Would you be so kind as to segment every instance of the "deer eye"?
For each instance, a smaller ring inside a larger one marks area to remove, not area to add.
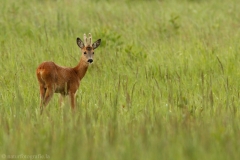
[[[94,52],[91,53],[94,54]]]
[[[85,51],[84,54],[87,54]]]

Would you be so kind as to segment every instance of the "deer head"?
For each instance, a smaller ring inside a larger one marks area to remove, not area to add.
[[[77,45],[81,48],[82,54],[82,58],[89,64],[93,62],[94,52],[95,49],[100,45],[101,41],[101,39],[98,39],[96,42],[92,43],[92,37],[90,33],[89,34],[88,38],[85,33],[84,36],[84,42],[79,38],[77,38]]]

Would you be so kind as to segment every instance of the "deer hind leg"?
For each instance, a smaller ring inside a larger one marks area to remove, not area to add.
[[[41,105],[41,109],[40,107],[41,111],[41,115],[43,111],[43,107],[46,107],[49,102],[51,99],[54,93],[54,87],[53,86],[49,86],[45,89],[44,87],[45,91],[46,89],[44,97],[42,100]]]
[[[47,87],[46,92],[43,103],[44,107],[45,106],[48,104],[52,97],[54,93],[54,86],[51,85]]]

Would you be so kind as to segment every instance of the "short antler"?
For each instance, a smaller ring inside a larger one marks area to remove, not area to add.
[[[92,46],[92,36],[90,32],[89,34],[89,44],[88,45]]]
[[[84,45],[87,45],[87,38],[85,32],[84,35]]]
[[[84,34],[84,42],[85,46],[92,46],[92,36],[90,32],[87,38],[86,34]]]

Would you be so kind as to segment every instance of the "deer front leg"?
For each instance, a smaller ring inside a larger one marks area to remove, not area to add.
[[[70,92],[69,94],[71,103],[71,107],[74,111],[75,105],[75,93]]]

